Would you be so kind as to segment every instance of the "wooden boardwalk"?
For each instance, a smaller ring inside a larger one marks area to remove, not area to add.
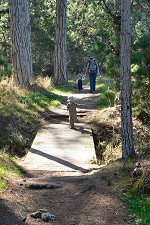
[[[21,164],[26,170],[35,170],[58,171],[73,171],[88,172],[97,166],[91,163],[96,159],[95,151],[94,147],[92,133],[90,129],[86,128],[86,124],[80,123],[76,124],[75,129],[70,129],[69,124],[56,123],[58,124],[50,124],[43,127],[37,134],[34,140],[30,150],[24,160]]]

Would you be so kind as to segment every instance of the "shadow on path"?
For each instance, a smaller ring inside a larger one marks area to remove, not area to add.
[[[91,137],[92,135],[91,131],[84,129],[84,127],[76,125],[74,128],[75,131],[81,132],[81,134],[90,134]]]
[[[17,215],[17,211],[16,213],[15,210],[17,207],[17,202],[15,201],[9,200],[11,201],[0,198],[0,208],[1,206],[0,215],[0,224],[2,225],[6,224],[4,225],[10,225],[17,224],[21,225],[26,224],[22,222],[20,216]]]
[[[67,161],[54,156],[48,154],[40,151],[36,149],[32,148],[30,150],[31,154],[32,153],[40,155],[46,158],[54,161],[65,166],[73,169],[76,170],[86,173],[90,172],[90,170],[86,169],[83,168],[73,164]]]

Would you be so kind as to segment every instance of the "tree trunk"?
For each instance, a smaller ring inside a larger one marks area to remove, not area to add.
[[[122,136],[122,158],[126,158],[134,154],[133,130],[132,119],[131,96],[131,70],[130,68],[131,64],[130,60],[131,56],[131,27],[130,14],[130,10],[131,0],[122,0],[121,3],[121,116]]]
[[[9,0],[9,9],[11,28],[12,49],[12,52],[13,73],[15,85],[19,86],[20,87],[27,87],[29,84],[29,79],[32,74],[33,74],[32,67],[31,45],[31,41],[30,34],[31,33],[30,28],[30,20],[29,9],[28,0],[23,1],[21,0]]]
[[[55,84],[62,84],[67,83],[67,73],[66,54],[66,11],[67,5],[66,0],[56,0],[56,29],[55,48],[55,64],[54,68],[55,80]]]

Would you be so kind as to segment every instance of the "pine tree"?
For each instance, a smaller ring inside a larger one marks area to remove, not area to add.
[[[17,86],[23,87],[27,87],[29,84],[29,79],[32,74],[32,62],[31,49],[30,28],[30,22],[29,7],[28,0],[23,1],[19,0],[9,0],[9,9],[11,28],[12,49],[12,53],[13,73],[14,81]]]
[[[54,70],[55,80],[55,84],[63,84],[67,82],[67,72],[66,53],[66,10],[67,4],[66,0],[56,0],[56,27],[55,46],[55,61]]]
[[[122,136],[122,158],[126,158],[134,154],[133,130],[132,119],[131,97],[131,64],[130,66],[131,62],[130,63],[131,57],[131,29],[130,12],[131,0],[122,0],[121,3],[121,86],[121,116]]]

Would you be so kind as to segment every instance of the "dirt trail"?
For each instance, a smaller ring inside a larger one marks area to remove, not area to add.
[[[27,171],[27,178],[23,180],[14,180],[11,187],[4,193],[1,199],[0,216],[0,225],[21,225],[23,224],[34,225],[52,224],[59,225],[124,225],[128,224],[121,219],[127,216],[127,211],[123,205],[117,190],[117,181],[120,175],[116,172],[120,164],[119,162],[112,165],[102,168],[98,170],[94,170],[88,173],[79,172],[67,172],[31,171]],[[81,120],[87,120],[88,116],[95,112],[95,105],[97,97],[97,94],[90,94],[86,88],[82,93],[77,93],[76,89],[74,96],[80,104],[84,103],[86,107],[84,109],[90,110],[85,117],[79,119]],[[37,219],[30,217],[31,213],[39,211],[41,209],[46,211],[56,216],[55,221],[45,222],[39,218]],[[53,185],[60,184],[60,188],[49,189],[45,188],[33,189],[26,185],[27,183],[38,184],[49,184]],[[53,124],[57,119],[49,121]],[[66,106],[62,106],[63,109]]]

